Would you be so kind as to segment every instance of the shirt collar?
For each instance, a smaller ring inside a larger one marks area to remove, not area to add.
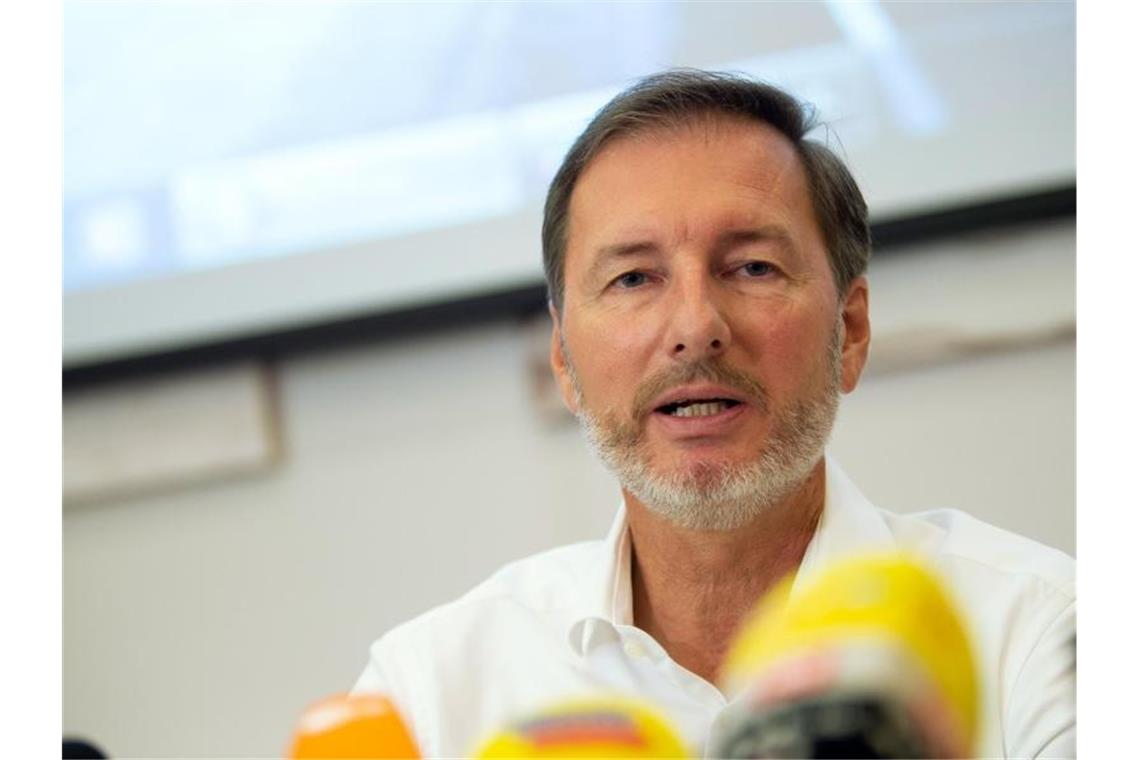
[[[616,634],[615,625],[632,625],[631,543],[624,502],[620,502],[613,522],[599,549],[595,566],[589,569],[582,587],[579,608],[569,624],[569,640],[572,648],[580,655],[588,651],[591,645],[599,640]]]
[[[796,594],[811,576],[843,557],[882,550],[886,551],[896,546],[895,539],[880,510],[871,503],[832,458],[825,457],[825,492],[824,507],[814,535],[807,548],[793,583],[792,594]]]
[[[848,555],[892,548],[895,544],[892,533],[878,510],[830,457],[826,457],[824,507],[814,535],[807,548],[793,584],[793,596],[801,589],[806,578],[840,558]],[[596,642],[617,637],[617,626],[633,626],[630,540],[625,505],[621,503],[609,530],[599,549],[598,561],[585,578],[577,611],[570,622],[568,637],[571,647],[581,656]]]

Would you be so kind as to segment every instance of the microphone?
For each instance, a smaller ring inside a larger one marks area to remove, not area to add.
[[[501,758],[689,758],[690,754],[677,734],[656,710],[640,700],[614,696],[571,700],[557,703],[512,723],[483,742],[473,756],[478,760]]]
[[[104,760],[108,757],[101,749],[94,744],[84,739],[73,737],[69,738],[65,736],[62,742],[62,748],[61,757],[65,760]]]
[[[403,719],[390,699],[379,694],[334,695],[314,704],[305,711],[296,728],[288,755],[293,760],[387,758],[419,758],[420,754]]]
[[[791,596],[792,578],[786,579],[764,597],[743,625],[722,667],[724,691],[742,694],[733,711],[726,711],[722,732],[713,740],[711,756],[723,758],[931,758],[970,756],[976,740],[979,697],[974,656],[963,620],[939,578],[916,557],[894,553],[855,557],[832,565]]]

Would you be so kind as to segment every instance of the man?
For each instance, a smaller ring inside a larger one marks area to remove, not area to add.
[[[925,554],[948,580],[970,619],[983,678],[981,756],[1074,755],[1073,570],[1071,558],[953,511],[899,516],[872,507],[824,452],[840,393],[855,389],[865,363],[870,339],[866,267],[870,246],[865,202],[847,169],[825,146],[803,139],[811,127],[797,102],[779,90],[735,77],[683,70],[650,77],[610,101],[573,145],[549,190],[543,239],[552,320],[551,362],[564,398],[596,450],[620,481],[624,504],[607,539],[558,549],[510,565],[461,599],[400,626],[377,642],[356,690],[389,692],[401,707],[426,755],[460,756],[503,722],[560,698],[609,691],[641,694],[662,709],[692,746],[704,750],[731,698],[712,685],[739,622],[763,593],[788,572],[805,576],[841,556],[877,549],[904,548]]]

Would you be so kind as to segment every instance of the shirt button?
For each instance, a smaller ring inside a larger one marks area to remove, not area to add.
[[[629,641],[624,644],[624,650],[628,656],[635,658],[641,657],[645,655],[645,649],[639,644],[633,641]]]

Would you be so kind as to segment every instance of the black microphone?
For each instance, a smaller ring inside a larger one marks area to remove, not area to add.
[[[61,758],[64,760],[106,760],[108,756],[103,751],[93,744],[83,739],[64,737],[62,743],[62,751]]]

